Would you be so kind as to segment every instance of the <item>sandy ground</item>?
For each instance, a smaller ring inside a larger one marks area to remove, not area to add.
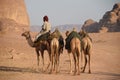
[[[69,58],[66,50],[64,50],[64,52],[60,57],[60,72],[57,74],[48,74],[48,72],[44,72],[44,74],[41,70],[42,64],[40,59],[40,64],[39,68],[37,67],[36,54],[34,48],[31,48],[28,44],[25,38],[21,36],[21,33],[17,33],[3,34],[5,35],[0,34],[0,80],[120,80],[120,32],[115,32],[117,33],[94,33],[90,34],[93,40],[93,46],[91,62],[91,67],[92,73],[90,74],[88,74],[88,70],[86,69],[85,73],[80,73],[82,74],[74,76],[69,74],[68,75],[69,69]],[[45,66],[47,66],[48,62],[48,55],[46,51],[45,53]]]

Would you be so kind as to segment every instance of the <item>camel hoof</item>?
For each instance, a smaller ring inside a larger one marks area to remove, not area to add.
[[[85,70],[84,69],[80,72],[83,73],[84,73]]]
[[[77,74],[74,73],[70,73],[71,76],[75,76]]]
[[[76,74],[79,75],[80,75],[80,71]]]
[[[56,74],[58,74],[57,70],[55,73]]]
[[[81,73],[84,73],[84,71],[81,71]]]
[[[71,75],[75,76],[77,74],[75,72]]]
[[[53,74],[57,74],[57,71],[52,71],[51,73]]]
[[[41,71],[44,72],[46,71],[42,68]]]
[[[72,74],[74,72],[70,71],[69,70],[69,74]]]
[[[56,73],[60,73],[60,71],[56,71]]]
[[[48,74],[51,74],[53,72],[48,72]]]
[[[79,75],[80,75],[80,73],[76,74]]]
[[[75,70],[73,74],[75,76],[77,72]]]
[[[81,70],[85,69],[83,68],[85,67],[81,67]]]
[[[89,69],[89,74],[91,74],[91,71]]]
[[[51,74],[52,74],[52,70],[48,73]]]

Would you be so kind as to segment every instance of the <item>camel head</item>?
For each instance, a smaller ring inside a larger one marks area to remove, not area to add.
[[[81,31],[77,33],[81,36],[84,36],[85,37],[86,32],[83,30],[79,30]]]
[[[79,34],[85,34],[87,32],[84,30],[80,30]]]
[[[66,33],[66,37],[71,33],[68,31],[66,31],[65,35]]]
[[[26,37],[26,39],[30,38],[30,31],[26,31],[20,35]]]

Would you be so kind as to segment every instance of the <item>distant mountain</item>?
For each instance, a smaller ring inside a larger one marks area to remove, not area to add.
[[[30,31],[35,32],[39,32],[41,30],[41,26],[37,25],[34,25],[30,26]]]
[[[62,32],[64,32],[68,30],[73,30],[71,29],[76,28],[77,32],[78,30],[79,32],[82,26],[81,24],[68,24],[64,25],[61,25],[53,27],[52,31],[53,30],[56,28],[57,28]]]
[[[57,28],[60,30],[58,31],[64,32],[68,30],[73,30],[71,29],[76,28],[77,31],[81,31],[80,30],[82,26],[81,24],[66,24],[64,25],[60,25],[53,27],[52,26],[52,31],[53,31]],[[37,25],[34,25],[30,27],[30,30],[34,32],[39,32],[41,30],[41,26]]]

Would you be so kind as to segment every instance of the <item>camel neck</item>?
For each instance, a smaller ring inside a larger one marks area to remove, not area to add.
[[[32,48],[34,46],[34,42],[32,41],[31,36],[30,36],[26,38],[28,42],[28,43]]]

